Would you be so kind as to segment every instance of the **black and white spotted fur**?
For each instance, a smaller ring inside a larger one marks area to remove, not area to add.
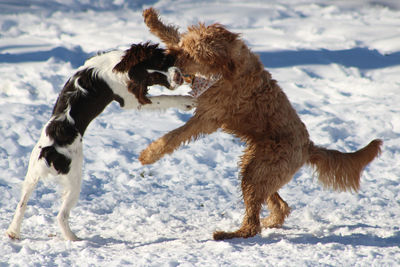
[[[68,221],[70,211],[76,203],[79,197],[81,186],[83,157],[82,150],[82,138],[87,127],[92,120],[101,113],[108,104],[115,100],[125,109],[159,110],[173,107],[188,110],[195,106],[191,97],[185,96],[162,96],[146,97],[147,87],[154,84],[160,84],[173,89],[177,84],[176,77],[178,70],[173,67],[174,59],[164,54],[162,50],[155,45],[147,44],[134,45],[126,51],[113,51],[101,54],[91,58],[67,81],[54,107],[51,119],[46,124],[37,143],[32,151],[26,176],[23,185],[21,198],[12,221],[6,233],[10,238],[19,239],[22,221],[29,197],[40,179],[49,176],[58,176],[64,188],[62,205],[57,218],[63,237],[67,240],[78,240],[77,236],[71,231]],[[165,73],[170,75],[161,75],[160,71]]]

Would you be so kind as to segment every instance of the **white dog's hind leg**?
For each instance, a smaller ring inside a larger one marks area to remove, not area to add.
[[[21,193],[21,197],[16,209],[13,219],[9,227],[6,232],[9,237],[13,239],[20,239],[20,234],[21,226],[27,206],[28,201],[32,193],[40,178],[46,175],[46,171],[47,167],[44,163],[38,160],[38,158],[40,151],[41,142],[39,141],[35,146],[31,154],[28,167],[28,170],[23,183]]]
[[[6,232],[6,233],[10,238],[15,239],[20,239],[20,233],[22,221],[27,207],[27,203],[34,189],[37,184],[39,179],[30,175],[32,175],[28,170],[28,172],[25,179],[23,183],[23,186],[21,194],[21,198],[16,209],[13,219],[9,227]]]
[[[76,193],[75,189],[73,190],[66,190],[63,194],[63,202],[59,213],[57,217],[58,223],[61,229],[63,237],[67,240],[73,241],[77,241],[80,240],[71,230],[68,221],[71,209],[74,207],[79,197],[79,189]]]
[[[82,144],[80,141],[75,151],[72,162],[70,170],[68,174],[63,175],[60,177],[64,188],[61,207],[57,217],[57,220],[61,230],[63,237],[67,240],[76,241],[81,240],[71,231],[68,220],[70,215],[71,208],[72,209],[78,201],[81,189],[82,175],[82,167],[83,161],[82,148]]]

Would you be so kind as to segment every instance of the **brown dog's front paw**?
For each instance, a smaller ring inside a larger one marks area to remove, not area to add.
[[[146,149],[142,151],[139,157],[139,160],[143,166],[144,165],[151,164],[157,161],[157,159],[154,159],[153,155],[149,149]]]
[[[150,144],[147,148],[142,151],[139,157],[139,161],[144,165],[149,164],[151,164],[159,160],[164,154],[164,148],[165,142],[161,139],[158,140]]]
[[[145,21],[148,21],[153,19],[157,19],[158,21],[158,15],[157,11],[153,8],[150,8],[143,10],[142,16],[143,16]]]

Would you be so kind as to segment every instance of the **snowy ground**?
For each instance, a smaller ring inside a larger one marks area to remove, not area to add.
[[[55,219],[60,204],[57,183],[51,180],[40,183],[32,197],[23,224],[21,241],[12,241],[0,234],[0,266],[228,266],[394,266],[400,264],[400,163],[400,3],[396,0],[325,0],[205,1],[185,0],[135,1],[113,0],[25,0],[2,0],[0,6],[0,231],[4,232],[10,222],[19,198],[20,185],[24,177],[30,152],[38,138],[43,125],[49,118],[58,93],[68,78],[85,59],[97,51],[115,48],[126,48],[129,44],[149,40],[158,41],[144,26],[141,15],[142,8],[152,5],[159,9],[165,21],[179,25],[182,29],[199,21],[223,23],[233,31],[239,32],[253,50],[259,53],[263,62],[283,88],[308,128],[313,141],[318,144],[349,152],[364,145],[374,138],[381,138],[385,141],[381,157],[370,165],[363,174],[361,190],[358,194],[324,191],[312,176],[312,170],[304,167],[280,193],[294,210],[282,229],[270,229],[253,238],[216,242],[212,240],[212,231],[235,229],[240,225],[243,212],[238,176],[237,161],[244,147],[235,137],[218,132],[185,146],[153,165],[142,167],[136,157],[151,141],[188,120],[192,113],[171,109],[162,114],[120,110],[117,104],[113,104],[90,125],[84,140],[84,180],[80,201],[71,214],[71,227],[84,242],[67,242],[62,240]],[[163,89],[156,87],[152,92],[159,93]]]

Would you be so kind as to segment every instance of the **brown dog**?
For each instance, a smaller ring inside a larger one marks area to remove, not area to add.
[[[155,9],[146,9],[143,14],[145,21],[151,32],[160,38],[166,45],[169,53],[177,57],[176,65],[186,74],[200,74],[207,77],[221,75],[220,79],[198,98],[198,104],[194,115],[185,125],[170,132],[148,146],[141,154],[139,159],[144,164],[152,164],[164,155],[172,152],[182,144],[198,138],[200,135],[212,133],[219,128],[240,138],[247,146],[241,160],[241,184],[246,211],[241,228],[233,232],[214,232],[214,239],[218,240],[239,237],[247,238],[255,235],[261,231],[261,227],[280,227],[290,212],[288,205],[279,195],[277,191],[292,179],[293,175],[305,164],[309,164],[316,168],[320,181],[324,186],[343,191],[359,189],[360,177],[363,168],[380,153],[381,140],[375,140],[362,149],[352,153],[345,153],[316,146],[310,139],[307,130],[282,90],[261,63],[258,56],[251,52],[238,35],[229,31],[219,24],[191,26],[186,33],[180,34],[175,26],[162,24]],[[269,217],[260,221],[260,210],[265,202],[270,210]]]

